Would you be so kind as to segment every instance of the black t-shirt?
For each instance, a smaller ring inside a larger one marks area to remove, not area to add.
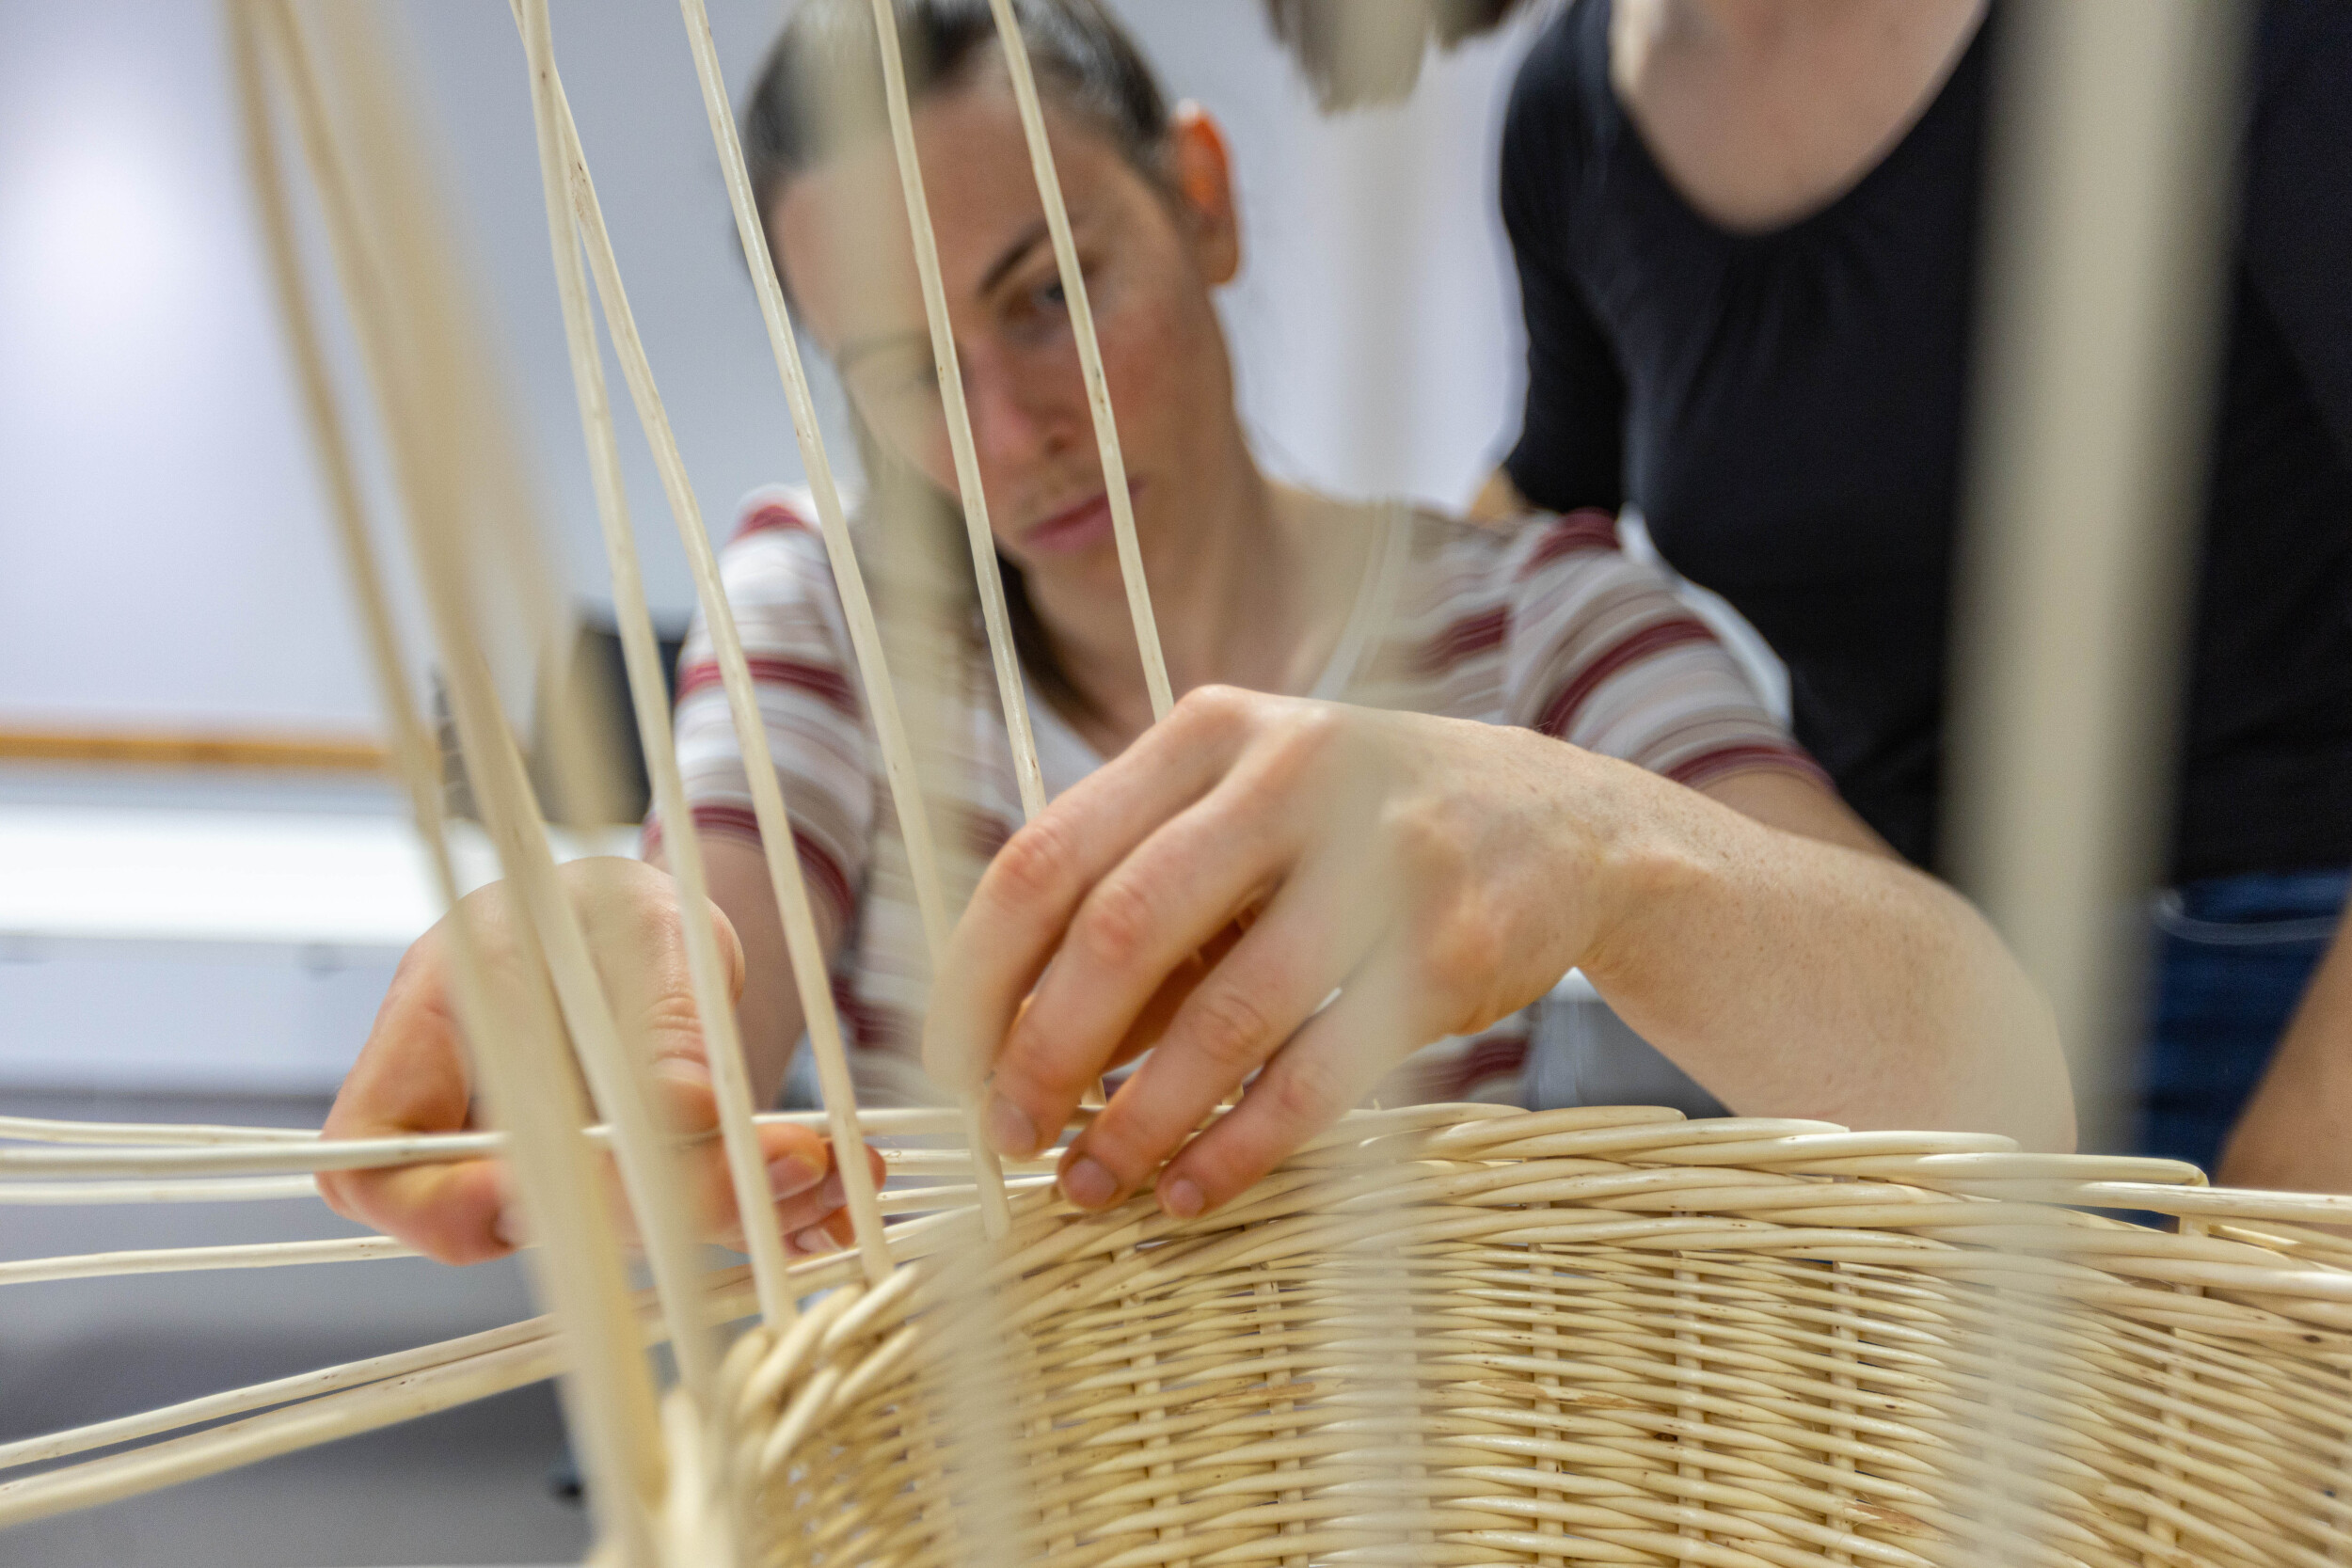
[[[1667,562],[1739,607],[1790,666],[1796,731],[1860,814],[1915,863],[1934,864],[1954,537],[1963,448],[1992,28],[1981,29],[1913,130],[1851,190],[1813,215],[1759,235],[1730,234],[1699,215],[1662,175],[1609,85],[1607,0],[1581,0],[1543,34],[1518,77],[1504,131],[1502,199],[1519,268],[1531,347],[1524,429],[1505,466],[1523,496],[1546,508],[1637,506]],[[2273,3],[2263,13],[2241,160],[2242,202],[2198,595],[2171,871],[2174,879],[2352,863],[2352,4]]]

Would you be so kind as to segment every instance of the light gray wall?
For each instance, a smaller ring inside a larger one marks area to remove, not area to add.
[[[365,722],[373,713],[322,526],[247,216],[216,10],[200,3],[64,5],[0,0],[0,716]]]
[[[194,2],[0,0],[0,722],[97,720],[365,726],[374,716],[253,241],[215,9]],[[1247,413],[1275,470],[1346,492],[1399,490],[1460,501],[1514,428],[1519,357],[1516,308],[1492,201],[1494,124],[1526,26],[1434,63],[1406,108],[1323,120],[1265,33],[1256,0],[1117,0],[1176,94],[1200,100],[1228,125],[1239,166],[1249,261],[1225,300]],[[723,526],[737,495],[800,467],[732,229],[675,10],[662,3],[585,0],[558,9],[560,55],[635,304],[706,514]],[[455,226],[477,268],[572,593],[602,599],[602,564],[551,284],[520,53],[502,6],[400,7],[456,198]],[[656,603],[682,612],[691,594],[650,461],[633,438],[624,445]],[[739,96],[780,11],[773,0],[713,0],[714,30]]]

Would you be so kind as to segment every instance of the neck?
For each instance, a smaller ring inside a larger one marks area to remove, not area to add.
[[[1617,0],[1619,16],[1655,46],[1702,48],[1752,59],[1848,35],[1880,36],[1926,10],[1973,10],[1980,0]]]
[[[1701,214],[1733,230],[1768,230],[1819,208],[1868,171],[1927,106],[1973,35],[1985,0],[1616,0],[1610,33],[1612,84],[1660,166]]]
[[[1159,535],[1143,540],[1146,569],[1162,651],[1175,695],[1209,683],[1279,691],[1294,687],[1327,616],[1321,612],[1332,574],[1319,569],[1319,546],[1327,538],[1324,507],[1313,499],[1273,483],[1259,470],[1237,429],[1232,433],[1232,456],[1208,483],[1189,486],[1179,505],[1165,511]],[[1091,712],[1067,716],[1105,756],[1124,748],[1152,719],[1133,625],[1123,593],[1105,593],[1101,582],[1037,574],[1029,581],[1031,597],[1062,668]]]

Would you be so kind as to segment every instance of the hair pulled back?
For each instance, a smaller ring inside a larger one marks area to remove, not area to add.
[[[741,139],[755,199],[766,214],[790,180],[865,138],[888,135],[877,35],[870,0],[800,0],[763,63],[742,117]],[[1108,141],[1135,169],[1156,182],[1162,178],[1170,123],[1166,95],[1143,55],[1100,0],[1011,0],[1041,98]],[[891,0],[911,103],[965,86],[986,60],[1002,57],[990,0]],[[933,491],[883,446],[852,412],[867,484],[866,511],[911,518],[930,514],[943,541],[961,533],[952,500]],[[1022,663],[1041,694],[1073,716],[1093,708],[1064,669],[1015,563],[998,554],[1011,630]],[[971,633],[977,635],[977,598],[965,603]],[[931,592],[884,582],[886,594]]]
[[[883,134],[876,32],[868,0],[802,0],[771,48],[743,115],[742,140],[754,192],[765,208],[787,181],[860,136]],[[1156,172],[1169,125],[1165,94],[1144,57],[1100,0],[1013,0],[1012,7],[1042,96],[1060,109],[1083,117],[1137,168]],[[989,0],[892,0],[911,101],[961,86],[999,43]],[[869,85],[866,91],[843,91],[846,84]]]

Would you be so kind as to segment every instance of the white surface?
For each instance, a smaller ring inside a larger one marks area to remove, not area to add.
[[[424,857],[405,819],[385,814],[381,793],[366,785],[308,788],[199,778],[143,781],[22,770],[0,773],[0,1089],[292,1095],[331,1094],[364,1039],[400,953],[441,913]],[[478,828],[454,824],[461,879],[470,889],[495,875],[494,856]],[[593,836],[561,835],[558,855],[632,852],[633,829]],[[262,810],[271,797],[296,799],[309,810]]]
[[[410,825],[395,818],[341,816],[0,805],[0,941],[50,944],[96,942],[286,950],[298,955],[331,949],[348,959],[394,958],[441,914],[425,856]],[[461,881],[469,890],[495,877],[495,858],[485,835],[469,824],[453,824],[453,844]],[[558,858],[632,852],[633,829],[595,838],[558,835]]]

